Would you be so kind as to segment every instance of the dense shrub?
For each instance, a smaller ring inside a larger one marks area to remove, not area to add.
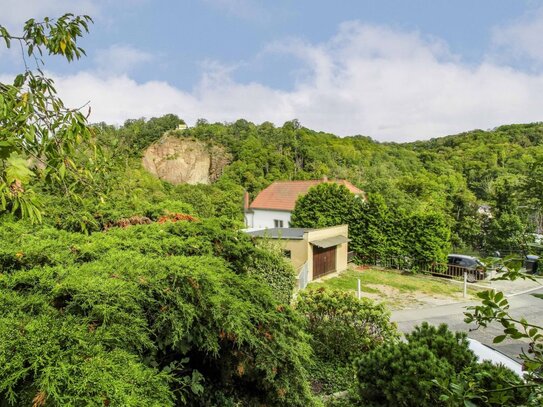
[[[315,356],[313,363],[309,368],[312,387],[315,393],[330,394],[348,389],[352,386],[355,373],[352,363],[352,359],[387,342],[394,342],[398,337],[395,324],[390,322],[390,314],[382,304],[377,304],[368,299],[359,299],[347,293],[339,291],[329,291],[325,289],[319,289],[314,291],[306,291],[300,292],[296,304],[296,309],[305,316],[307,330],[312,336],[311,344]]]
[[[291,263],[286,260],[279,252],[275,252],[270,249],[256,247],[252,254],[251,259],[251,263],[248,267],[248,273],[272,288],[278,300],[286,304],[290,303],[294,286],[296,281],[295,272]]]
[[[408,406],[419,407],[440,405],[439,400],[440,393],[437,386],[431,380],[444,380],[454,375],[454,370],[447,361],[439,358],[425,346],[421,344],[397,343],[399,344],[388,344],[373,350],[361,356],[356,362],[359,396],[364,405],[373,406]]]
[[[253,268],[260,264],[263,270],[291,273],[291,268],[278,266],[275,254],[264,256],[245,234],[229,231],[218,221],[195,223],[169,223],[117,228],[87,236],[44,228],[38,229],[26,228],[23,223],[4,224],[0,231],[2,238],[10,236],[2,250],[2,271],[0,275],[0,395],[0,405],[30,405],[34,399],[47,401],[47,405],[81,405],[85,400],[96,404],[134,406],[187,404],[198,405],[213,405],[221,400],[231,400],[232,404],[303,405],[312,404],[305,367],[310,363],[310,349],[302,318],[288,306],[282,305],[276,298],[287,300],[286,290],[273,292]]]
[[[446,325],[442,324],[437,328],[424,323],[406,336],[407,341],[396,344],[387,344],[361,356],[356,362],[358,403],[372,406],[455,406],[462,405],[479,406],[522,405],[528,401],[528,393],[526,389],[513,387],[522,384],[522,380],[512,371],[502,366],[496,366],[488,362],[478,363],[477,359],[469,347],[465,333],[454,333],[448,330]]]
[[[495,365],[488,361],[485,361],[472,367],[472,378],[478,381],[478,386],[482,389],[485,396],[484,402],[480,405],[491,406],[515,405],[517,406],[527,404],[530,394],[530,389],[522,386],[526,383],[515,373],[503,365]]]
[[[235,223],[226,218],[193,222],[167,222],[163,224],[138,225],[125,228],[113,228],[103,233],[96,233],[90,236],[44,227],[28,225],[22,222],[5,221],[0,229],[0,240],[4,243],[0,248],[0,272],[34,268],[38,266],[71,265],[98,260],[112,251],[121,250],[131,250],[151,257],[207,255],[220,257],[226,260],[227,267],[239,274],[250,274],[259,280],[268,283],[279,301],[288,303],[295,283],[294,271],[279,253],[269,252],[255,245],[249,236],[245,233],[234,231]]]
[[[382,305],[365,298],[358,299],[349,293],[321,288],[321,289],[301,292],[297,301],[297,310],[307,318],[308,331],[313,337],[312,344],[316,354],[325,359],[332,360],[347,361],[356,356],[368,351],[385,342],[394,341],[398,338],[398,335],[395,324],[390,322],[390,312]]]
[[[308,375],[310,379],[312,390],[315,394],[328,395],[344,391],[352,387],[355,375],[355,371],[352,363],[335,360],[328,360],[317,357],[314,361],[308,368]]]
[[[420,326],[416,326],[412,332],[406,335],[407,341],[411,344],[419,344],[425,346],[430,350],[439,358],[446,360],[454,369],[457,373],[461,371],[471,364],[475,359],[475,355],[469,348],[469,344],[466,332],[451,332],[448,328],[446,324],[440,324],[437,328],[424,321]]]

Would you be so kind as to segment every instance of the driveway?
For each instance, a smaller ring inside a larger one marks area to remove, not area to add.
[[[397,322],[399,330],[404,333],[408,333],[417,325],[424,321],[437,325],[445,322],[451,330],[468,332],[468,336],[490,346],[511,357],[516,358],[523,350],[527,350],[527,343],[519,340],[506,340],[499,344],[492,343],[494,337],[502,334],[501,325],[496,323],[486,328],[475,329],[475,324],[468,325],[463,321],[466,308],[471,305],[480,305],[479,301],[471,301],[419,309],[392,311],[392,320]],[[514,317],[525,317],[528,321],[543,326],[543,300],[530,295],[536,293],[543,294],[543,289],[540,283],[515,281],[515,282],[505,281],[501,282],[492,282],[493,288],[497,289],[502,288],[509,301],[511,313]]]

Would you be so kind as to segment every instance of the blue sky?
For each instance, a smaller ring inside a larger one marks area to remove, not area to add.
[[[271,121],[277,124],[296,118],[308,127],[341,135],[365,134],[379,140],[403,141],[430,138],[476,128],[491,128],[505,123],[543,121],[543,2],[514,0],[445,1],[441,0],[322,1],[318,0],[194,0],[190,1],[112,0],[95,1],[85,0],[0,0],[0,23],[16,32],[26,18],[59,15],[67,11],[90,14],[95,21],[90,34],[81,42],[89,57],[72,64],[48,60],[48,71],[55,79],[62,96],[75,107],[89,101],[92,108],[91,120],[120,124],[126,119],[175,113],[192,124],[199,118],[230,122],[242,117],[256,122]],[[0,79],[7,80],[22,68],[19,53],[0,50]]]

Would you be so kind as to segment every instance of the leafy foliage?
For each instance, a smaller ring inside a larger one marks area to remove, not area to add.
[[[444,380],[454,375],[454,370],[446,360],[439,358],[430,350],[422,344],[400,343],[396,344],[388,344],[362,355],[356,362],[359,396],[366,405],[373,406],[428,406],[439,405],[439,394],[431,380]]]
[[[23,51],[23,57],[35,61],[35,66],[32,70],[24,59],[24,72],[16,76],[12,83],[0,83],[0,210],[9,210],[33,221],[41,221],[40,201],[30,187],[30,180],[41,179],[49,186],[60,187],[67,198],[75,199],[79,197],[78,193],[83,187],[87,187],[93,175],[92,164],[94,160],[92,150],[87,149],[93,140],[92,134],[86,123],[86,118],[80,110],[67,108],[57,96],[53,81],[44,74],[42,57],[44,53],[63,57],[69,61],[80,58],[85,51],[77,45],[77,41],[88,29],[88,24],[93,21],[87,16],[75,16],[69,13],[57,19],[45,18],[41,23],[32,19],[27,21],[20,36],[11,35],[5,27],[0,26],[0,35],[9,49],[16,41]],[[84,148],[87,166],[76,165],[75,156]]]
[[[39,396],[53,405],[77,405],[83,400],[124,405],[163,405],[184,404],[205,405],[220,396],[246,403],[265,403],[273,405],[304,405],[311,402],[305,367],[309,362],[310,349],[303,328],[303,321],[293,310],[277,301],[266,284],[252,277],[255,256],[264,266],[279,260],[271,254],[264,258],[245,235],[229,232],[213,221],[199,223],[181,222],[117,228],[87,236],[42,227],[33,231],[18,221],[1,230],[13,236],[9,247],[2,249],[0,284],[0,360],[4,367],[0,375],[0,400],[15,405],[24,404]]]
[[[419,344],[428,348],[438,357],[447,361],[453,368],[456,373],[460,372],[472,363],[475,357],[474,353],[468,348],[469,344],[467,340],[467,334],[462,332],[451,332],[448,328],[446,324],[441,324],[437,327],[430,325],[425,321],[419,326],[415,327],[412,333],[406,335],[407,342],[414,344]]]
[[[442,392],[440,399],[446,406],[456,406],[460,405],[477,406],[532,405],[538,405],[531,402],[529,389],[525,387],[522,379],[509,369],[501,365],[495,365],[488,361],[484,361],[480,363],[471,365],[454,378],[447,379],[441,383],[437,380],[434,381],[440,388]]]
[[[437,328],[424,323],[406,336],[407,341],[396,344],[387,344],[361,356],[355,363],[357,371],[359,401],[371,406],[456,406],[460,405],[471,406],[523,405],[529,401],[530,395],[522,385],[522,379],[506,367],[493,365],[489,362],[477,363],[476,357],[469,349],[465,333],[451,333],[443,323]]]
[[[339,225],[349,223],[351,219],[351,212],[357,198],[343,185],[331,182],[329,183],[321,183],[309,189],[308,193],[302,196],[297,200],[296,205],[291,217],[291,223],[293,227],[298,227],[319,228]]]
[[[341,291],[331,291],[321,288],[322,289],[304,291],[300,293],[295,307],[308,319],[308,331],[313,337],[313,347],[316,353],[326,359],[345,361],[370,350],[385,342],[394,342],[398,337],[395,324],[390,322],[390,313],[382,304],[378,304],[366,298],[358,299],[349,293]]]
[[[541,376],[543,372],[543,327],[528,321],[524,318],[518,318],[512,315],[509,310],[509,302],[502,292],[484,291],[477,294],[481,301],[481,305],[469,307],[465,315],[465,323],[475,322],[478,327],[485,327],[494,322],[498,322],[503,327],[503,333],[494,338],[494,343],[499,343],[508,338],[528,340],[529,346],[528,352],[524,352],[519,356],[523,361],[526,385],[512,387],[530,387],[529,395],[535,405],[543,400],[543,394],[541,386]],[[519,268],[514,260],[508,263],[509,269],[498,279],[505,280],[514,280],[520,278],[534,278],[519,272]],[[543,299],[540,294],[533,294],[539,298]]]
[[[408,212],[398,209],[389,209],[381,196],[377,194],[369,194],[367,200],[355,197],[345,186],[334,183],[322,183],[310,189],[307,194],[298,199],[295,209],[292,213],[291,224],[295,227],[308,227],[312,228],[332,226],[340,224],[349,224],[350,248],[362,258],[371,259],[390,256],[406,256],[416,260],[437,261],[444,261],[449,250],[450,244],[450,232],[445,218],[441,213],[428,211],[422,212]]]
[[[325,289],[300,292],[296,304],[296,309],[305,316],[307,323],[306,330],[312,337],[311,344],[315,357],[314,362],[309,368],[311,380],[314,392],[328,394],[349,389],[352,385],[352,379],[354,375],[352,360],[360,355],[385,343],[395,342],[399,337],[395,324],[390,321],[390,312],[382,305],[365,298],[360,300],[349,294],[341,291],[329,291]]]

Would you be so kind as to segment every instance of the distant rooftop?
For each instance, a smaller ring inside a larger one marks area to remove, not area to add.
[[[315,229],[308,228],[272,228],[268,229],[264,229],[246,232],[251,236],[256,237],[261,237],[273,239],[299,240],[303,239],[304,234]]]
[[[299,197],[306,194],[311,187],[324,183],[334,183],[344,185],[351,192],[356,195],[362,195],[365,193],[347,180],[333,180],[322,179],[318,180],[294,181],[281,181],[275,182],[260,192],[248,208],[255,209],[266,209],[288,211],[294,210],[295,204]]]

